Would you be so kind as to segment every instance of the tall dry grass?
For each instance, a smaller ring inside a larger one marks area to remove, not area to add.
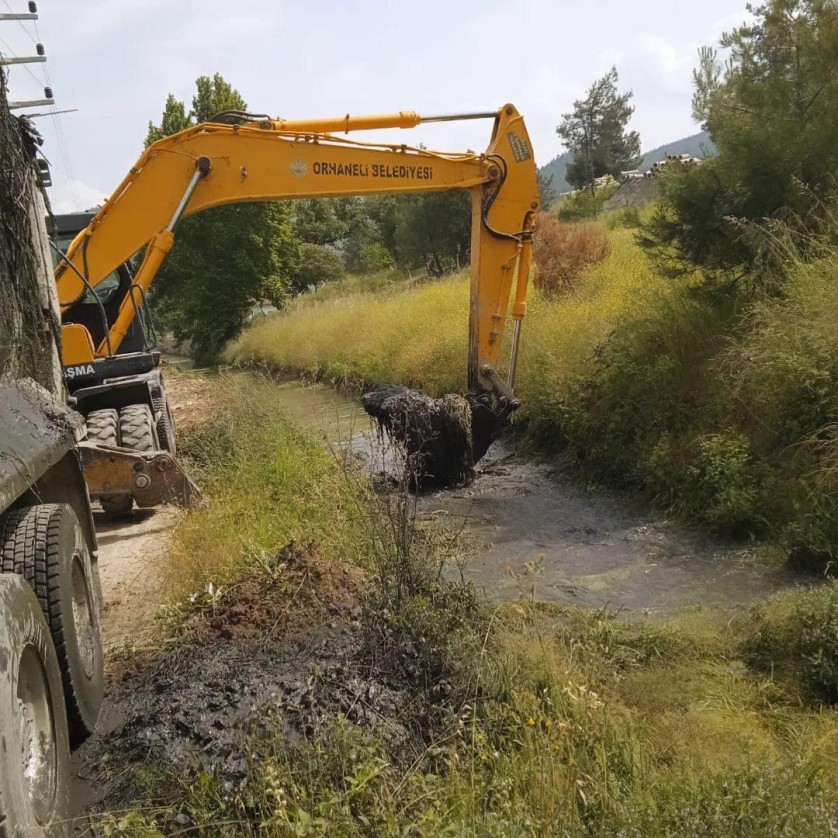
[[[579,278],[587,267],[603,261],[610,251],[610,242],[606,232],[601,226],[592,224],[563,224],[547,213],[540,213],[533,241],[533,260],[535,267],[534,286],[544,294],[557,294],[566,293],[576,286]]]
[[[464,389],[467,353],[468,277],[460,275],[437,282],[414,285],[402,293],[354,294],[282,313],[254,324],[228,348],[227,358],[240,363],[256,362],[337,382],[360,380],[372,386],[394,381],[421,388],[434,395]],[[535,291],[530,295],[529,312],[524,324],[519,379],[522,395],[538,404],[533,413],[552,403],[565,377],[582,369],[599,341],[624,318],[642,309],[645,297],[670,293],[665,282],[657,277],[642,253],[634,246],[630,230],[615,230],[611,235],[611,251],[603,261],[583,269],[576,290],[558,300]]]

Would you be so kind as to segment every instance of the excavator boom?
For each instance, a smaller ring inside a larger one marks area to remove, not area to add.
[[[411,112],[379,116],[344,117],[320,121],[257,120],[229,124],[222,122],[204,123],[158,141],[147,149],[84,231],[76,237],[56,271],[59,297],[65,317],[91,289],[144,247],[144,259],[134,279],[137,292],[128,295],[107,334],[94,346],[80,328],[65,327],[65,366],[75,367],[115,354],[136,314],[137,298],[145,295],[174,242],[177,221],[202,210],[223,204],[284,199],[466,189],[472,190],[472,211],[469,390],[493,392],[504,389],[495,372],[512,286],[518,277],[512,317],[519,321],[524,315],[531,236],[538,199],[534,153],[522,118],[511,104],[494,113],[468,114],[465,118],[494,118],[494,128],[487,152],[450,154],[402,145],[361,143],[330,132],[412,127],[424,121],[439,121],[455,117],[423,117]]]
[[[468,398],[471,409],[473,461],[477,461],[517,403],[513,391],[520,323],[524,315],[534,221],[539,202],[533,149],[522,117],[511,104],[495,112],[425,117],[412,112],[303,121],[281,120],[230,112],[161,140],[148,147],[111,196],[70,245],[55,269],[62,316],[63,363],[68,384],[95,438],[86,452],[85,467],[91,494],[116,511],[178,498],[184,502],[193,490],[175,460],[175,437],[159,367],[159,353],[133,350],[137,323],[143,323],[146,295],[174,243],[178,221],[202,210],[226,204],[304,198],[469,189],[472,197],[471,274],[469,309]],[[484,153],[445,153],[403,144],[360,142],[347,136],[352,132],[414,127],[422,123],[455,119],[492,119],[490,145]],[[502,334],[509,313],[515,322],[511,361],[506,382],[497,372]],[[104,303],[98,292],[118,275],[122,296]],[[95,340],[91,326],[91,300],[98,305],[102,319]],[[142,252],[140,266],[132,277],[126,263]]]

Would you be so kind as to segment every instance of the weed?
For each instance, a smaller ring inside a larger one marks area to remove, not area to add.
[[[574,288],[580,275],[587,266],[603,261],[609,253],[609,240],[602,230],[592,224],[562,224],[546,213],[540,213],[533,243],[533,258],[536,268],[534,283],[537,288],[547,294],[566,293]]]

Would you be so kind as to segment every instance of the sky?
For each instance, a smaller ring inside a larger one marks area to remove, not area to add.
[[[633,90],[635,111],[630,127],[639,131],[644,150],[700,131],[690,116],[691,76],[700,45],[717,44],[720,34],[745,20],[745,0],[680,0],[424,0],[420,3],[377,0],[38,0],[38,23],[0,22],[0,53],[17,55],[33,54],[35,41],[45,44],[47,64],[11,68],[9,84],[12,100],[39,98],[47,75],[59,109],[76,109],[74,113],[37,118],[52,167],[51,201],[56,212],[81,211],[97,204],[115,188],[141,152],[149,120],[158,121],[168,93],[191,103],[195,77],[220,72],[243,96],[252,111],[292,119],[411,110],[426,114],[493,110],[510,101],[524,114],[540,166],[563,151],[554,127],[594,80],[616,65],[622,89]],[[375,138],[450,151],[485,148],[491,127],[483,121],[420,126],[413,130],[377,134]],[[0,0],[0,11],[26,11],[26,0]]]

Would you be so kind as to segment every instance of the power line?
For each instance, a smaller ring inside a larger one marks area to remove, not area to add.
[[[53,127],[66,180],[73,200],[77,207],[81,206],[76,186],[75,175],[70,160],[69,147],[61,118],[55,113],[51,113]],[[46,62],[42,66],[44,75],[43,80],[38,78],[28,65],[21,64],[35,82],[46,87],[53,88]],[[23,29],[29,39],[37,45],[40,41],[40,34],[37,27],[37,23],[33,22],[35,33],[34,39],[27,28],[18,20],[19,26]],[[4,45],[11,57],[17,57],[9,45],[5,40],[0,39],[0,44]],[[2,0],[9,12],[14,12],[7,0]]]

